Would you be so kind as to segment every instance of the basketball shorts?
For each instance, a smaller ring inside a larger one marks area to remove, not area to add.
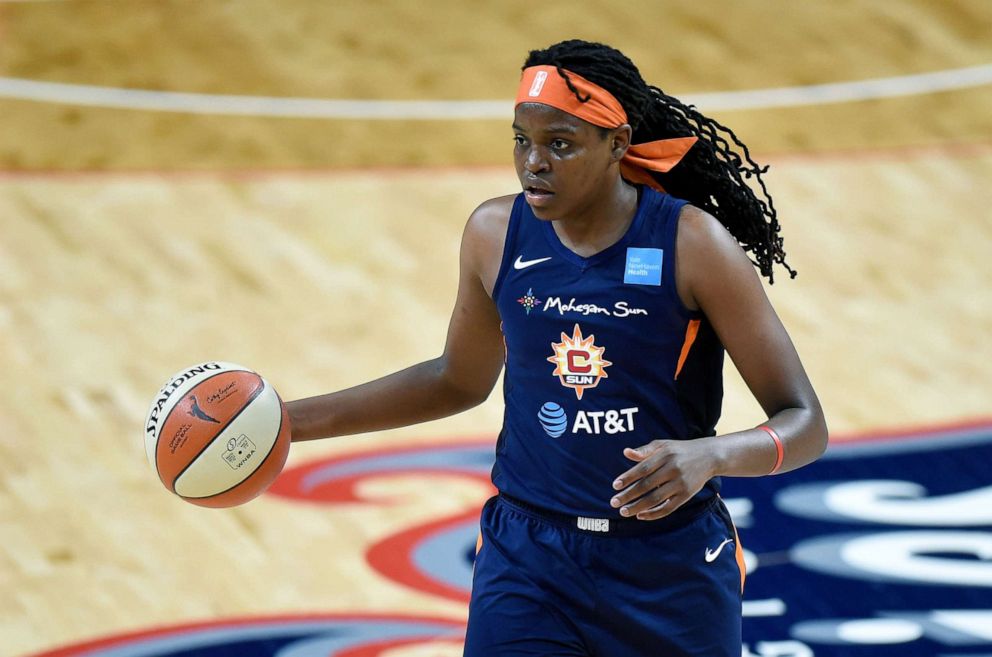
[[[738,538],[726,507],[717,497],[658,521],[581,519],[547,512],[501,495],[489,500],[482,511],[480,548],[476,558],[464,655],[470,657],[741,657],[743,563]]]

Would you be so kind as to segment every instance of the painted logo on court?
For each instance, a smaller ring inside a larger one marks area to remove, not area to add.
[[[909,434],[903,433],[832,445],[823,459],[805,468],[771,478],[724,478],[723,496],[737,524],[749,567],[744,602],[745,656],[773,657],[987,657],[992,654],[992,492],[985,464],[992,462],[992,422]],[[466,603],[469,597],[472,558],[478,529],[478,507],[396,534],[371,547],[367,558],[380,573],[425,592]],[[485,478],[492,461],[492,442],[424,446],[397,454],[352,455],[344,461],[310,464],[289,474],[295,482],[309,481],[311,498],[353,499],[358,474],[380,476],[387,472],[407,471]]]
[[[738,527],[749,568],[744,599],[744,657],[987,657],[992,654],[992,489],[986,465],[992,461],[992,422],[908,433],[899,432],[850,443],[834,443],[820,462],[776,477],[723,479],[723,496]],[[307,463],[286,470],[269,491],[276,496],[311,504],[387,506],[395,501],[363,497],[362,481],[391,475],[462,478],[480,484],[478,503],[388,536],[367,548],[366,559],[377,572],[404,586],[463,604],[468,602],[480,507],[491,491],[487,484],[494,454],[493,438],[424,444],[383,452],[381,448]],[[108,657],[115,654],[151,657],[355,657],[459,654],[464,629],[461,622],[409,614],[379,615],[315,614],[221,620],[129,633],[51,651],[35,657]]]
[[[367,549],[366,558],[372,568],[388,579],[431,595],[464,603],[468,602],[474,555],[479,529],[479,516],[482,505],[495,491],[490,482],[495,446],[495,438],[486,436],[472,440],[426,443],[419,441],[415,446],[395,448],[389,451],[364,452],[307,463],[284,471],[266,493],[306,502],[339,505],[390,505],[391,499],[368,499],[360,493],[361,484],[371,479],[392,475],[408,476],[420,474],[435,481],[442,476],[478,484],[479,494],[476,502],[455,513],[438,516],[428,523],[403,530],[388,536]]]
[[[908,434],[897,433],[862,442],[833,444],[821,460],[805,468],[782,475],[752,479],[724,479],[723,495],[746,501],[737,516],[741,541],[753,559],[745,589],[745,637],[753,654],[840,657],[974,657],[992,655],[992,489],[986,464],[992,459],[992,424],[987,423]]]
[[[581,400],[585,390],[597,387],[601,379],[608,378],[605,368],[613,364],[603,358],[605,348],[594,345],[595,335],[584,337],[579,324],[574,324],[572,337],[561,332],[561,343],[552,343],[553,355],[546,360],[556,366],[552,374],[559,377],[561,384],[575,391],[577,399]]]

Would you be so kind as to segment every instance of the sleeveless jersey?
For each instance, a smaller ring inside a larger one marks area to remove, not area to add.
[[[590,257],[581,257],[561,244],[551,222],[536,218],[521,193],[515,200],[508,225],[501,265],[493,293],[502,324],[506,353],[504,384],[505,417],[496,450],[493,483],[502,493],[551,511],[584,517],[617,518],[620,513],[609,505],[614,479],[635,464],[621,454],[624,447],[637,447],[656,439],[688,439],[713,435],[722,402],[723,347],[702,313],[689,311],[680,300],[675,283],[675,245],[678,216],[686,202],[642,186],[635,216],[625,235],[617,243]],[[717,494],[719,482],[713,479],[685,508],[693,508]]]

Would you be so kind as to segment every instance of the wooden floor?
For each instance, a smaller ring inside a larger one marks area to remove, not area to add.
[[[478,504],[486,490],[459,480],[403,478],[387,484],[410,494],[400,509],[329,509],[263,498],[241,508],[211,513],[168,496],[143,460],[141,423],[150,397],[174,370],[214,357],[250,365],[271,380],[286,399],[330,391],[437,355],[454,295],[459,235],[468,213],[483,199],[514,191],[508,121],[360,121],[213,116],[0,99],[0,373],[0,627],[4,654],[21,655],[89,638],[174,622],[249,614],[310,611],[411,612],[462,620],[465,607],[399,586],[372,572],[363,555],[369,543],[445,511]],[[629,53],[649,80],[675,94],[767,88],[907,75],[985,64],[992,60],[992,5],[983,0],[814,3],[759,2],[501,3],[499,10],[452,2],[230,2],[71,0],[48,2],[0,2],[0,76],[110,87],[283,97],[383,99],[510,99],[525,51],[572,35],[611,42]],[[714,112],[773,166],[770,178],[796,278],[769,289],[820,394],[837,439],[863,431],[967,420],[990,415],[992,364],[992,86],[845,103]],[[329,454],[497,433],[502,411],[498,393],[482,407],[449,420],[373,436],[293,447],[292,464]],[[722,430],[760,420],[759,409],[731,370]],[[218,574],[234,554],[240,563],[237,582]]]

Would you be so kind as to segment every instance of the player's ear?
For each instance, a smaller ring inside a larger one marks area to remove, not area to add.
[[[611,130],[608,138],[611,140],[611,156],[614,161],[619,161],[625,154],[631,142],[632,136],[632,129],[630,125],[626,123]]]

